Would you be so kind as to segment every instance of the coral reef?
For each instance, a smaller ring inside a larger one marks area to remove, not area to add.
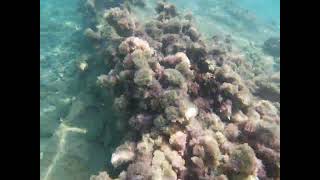
[[[133,19],[131,18],[130,17],[128,10],[119,10],[121,9],[117,7],[111,9],[107,12],[104,14],[103,18],[105,18],[108,23],[113,26],[117,33],[121,36],[128,36],[132,35],[134,30],[136,27],[136,25]]]
[[[111,162],[114,167],[117,167],[121,165],[122,164],[129,162],[133,160],[135,155],[134,151],[135,149],[135,144],[131,142],[132,143],[125,143],[118,147],[114,153],[113,153],[111,158]]]
[[[266,76],[262,75],[258,76],[253,79],[254,86],[253,87],[253,94],[254,94],[264,99],[271,100],[269,101],[276,102],[280,102],[280,72],[276,72],[270,76],[264,77]]]
[[[114,98],[114,108],[120,113],[124,115],[121,121],[127,122],[130,127],[131,137],[127,137],[125,142],[116,149],[111,158],[114,168],[122,171],[117,178],[130,180],[167,179],[173,180],[180,179],[280,179],[280,134],[279,130],[280,122],[279,111],[270,101],[257,98],[252,90],[231,65],[235,64],[232,49],[228,46],[229,40],[220,45],[218,41],[205,42],[190,19],[180,15],[174,5],[166,2],[159,2],[156,8],[157,16],[150,22],[145,25],[138,23],[131,12],[125,6],[110,9],[97,18],[101,43],[108,42],[107,48],[102,46],[98,46],[110,70],[98,77],[97,82],[100,86],[113,94]],[[96,176],[91,179],[112,179],[105,171]],[[88,31],[87,36],[96,39],[95,33]],[[258,83],[260,93],[265,86]]]

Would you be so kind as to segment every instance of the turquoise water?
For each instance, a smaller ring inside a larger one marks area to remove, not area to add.
[[[280,22],[280,0],[271,0],[267,1],[261,0],[238,0],[240,1],[236,1],[236,2],[239,6],[247,9],[251,11],[257,15],[259,17],[266,22],[274,22],[279,24]]]
[[[107,169],[113,175],[119,174],[119,170],[114,170],[110,162],[111,155],[117,146],[123,143],[124,136],[131,136],[125,133],[127,125],[120,121],[121,115],[116,114],[112,108],[111,94],[98,88],[96,84],[97,76],[108,73],[100,56],[83,34],[88,25],[85,19],[85,14],[79,6],[85,0],[40,0],[40,172],[40,180],[76,180],[89,179],[91,175]],[[279,70],[279,64],[280,58],[276,58],[264,51],[263,46],[264,42],[271,37],[280,37],[280,0],[168,0],[176,5],[178,10],[182,12],[191,12],[194,17],[196,26],[208,42],[213,35],[231,35],[234,48],[246,57],[248,62],[252,66],[259,66],[259,73],[269,74]],[[139,7],[134,8],[140,21],[147,17],[143,15],[154,9],[154,1],[148,1],[144,11]],[[84,62],[89,63],[89,69],[83,72],[79,70],[79,64]],[[115,6],[117,3],[104,0],[105,6]],[[253,76],[244,76],[243,79],[249,79]]]

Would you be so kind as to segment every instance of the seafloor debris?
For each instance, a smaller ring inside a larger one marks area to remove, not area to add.
[[[200,34],[191,21],[178,14],[174,5],[162,2],[155,8],[158,14],[153,21],[144,25],[136,21],[133,14],[124,7],[110,9],[104,13],[97,13],[97,31],[87,31],[86,35],[92,39],[99,39],[98,43],[108,42],[108,47],[93,45],[100,48],[99,51],[104,51],[103,56],[108,64],[110,71],[104,75],[99,76],[97,82],[104,88],[113,92],[115,109],[126,116],[118,121],[127,121],[136,136],[127,139],[125,143],[117,148],[112,157],[111,161],[115,168],[121,168],[122,172],[118,175],[118,179],[135,180],[207,179],[280,179],[280,135],[279,131],[280,121],[278,110],[273,104],[266,100],[261,100],[255,97],[240,76],[230,65],[231,49],[216,45],[214,41],[208,44],[203,41]],[[112,179],[105,171],[91,178],[95,180],[101,179],[105,180]],[[122,164],[128,164],[126,169]]]

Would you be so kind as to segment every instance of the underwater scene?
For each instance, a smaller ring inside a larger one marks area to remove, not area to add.
[[[40,180],[47,180],[280,180],[280,0],[40,0]]]

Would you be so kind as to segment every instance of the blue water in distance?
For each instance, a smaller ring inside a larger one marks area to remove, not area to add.
[[[271,22],[274,21],[274,22],[279,24],[280,22],[280,0],[239,0],[235,1],[239,6],[247,9],[253,12],[259,17],[263,20],[267,22]]]

